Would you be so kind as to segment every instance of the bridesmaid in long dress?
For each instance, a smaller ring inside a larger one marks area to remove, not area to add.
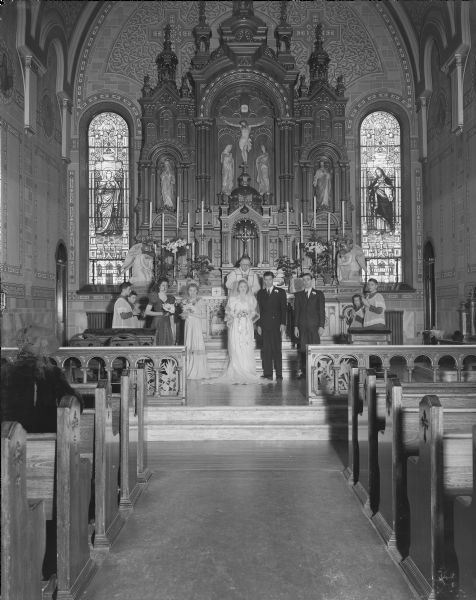
[[[182,312],[180,316],[185,320],[185,345],[187,353],[187,379],[207,379],[209,375],[205,344],[202,329],[202,318],[203,314],[206,309],[203,302],[199,297],[198,292],[198,285],[194,283],[189,283],[187,290],[187,294],[182,305]]]
[[[156,346],[167,346],[174,345],[175,342],[172,330],[171,321],[175,312],[175,300],[174,296],[167,294],[168,288],[168,280],[165,278],[160,278],[157,283],[153,286],[150,301],[145,310],[145,315],[153,317],[151,328],[156,328]]]

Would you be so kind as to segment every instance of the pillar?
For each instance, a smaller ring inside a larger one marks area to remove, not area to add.
[[[279,154],[280,186],[279,210],[283,212],[286,208],[286,201],[292,202],[293,165],[293,141],[292,136],[294,128],[294,121],[290,119],[278,119],[277,122],[279,129],[279,146],[280,150]]]
[[[197,133],[196,138],[197,172],[196,178],[197,182],[197,198],[198,206],[200,206],[203,199],[206,211],[210,209],[210,190],[211,168],[211,140],[212,120],[208,119],[196,119],[195,124]]]

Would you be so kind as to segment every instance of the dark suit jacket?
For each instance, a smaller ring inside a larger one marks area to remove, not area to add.
[[[325,298],[322,292],[313,288],[309,299],[305,290],[295,293],[294,308],[294,325],[301,329],[305,328],[324,327],[325,325]]]
[[[287,299],[286,292],[274,286],[270,295],[266,289],[262,289],[257,293],[257,298],[260,314],[260,318],[257,324],[266,330],[277,328],[281,325],[286,325],[287,309]]]

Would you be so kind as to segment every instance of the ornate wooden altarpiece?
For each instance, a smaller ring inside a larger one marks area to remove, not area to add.
[[[267,25],[254,13],[252,1],[234,1],[232,15],[219,26],[220,45],[210,52],[211,30],[205,19],[205,2],[199,2],[199,22],[193,30],[196,49],[188,72],[184,75],[180,87],[176,83],[177,56],[172,49],[169,25],[165,29],[163,50],[156,59],[158,80],[154,88],[145,76],[141,99],[143,143],[139,162],[138,239],[153,238],[158,244],[177,235],[177,225],[183,239],[189,229],[195,255],[208,255],[212,263],[226,274],[246,250],[258,270],[274,267],[278,256],[298,257],[300,239],[307,241],[314,232],[326,239],[329,224],[333,233],[342,226],[342,216],[349,219],[349,166],[345,144],[345,91],[341,76],[332,86],[328,78],[329,56],[323,47],[322,28],[316,25],[314,50],[308,58],[309,75],[297,72],[290,48],[293,30],[287,21],[286,2],[281,2],[280,22],[274,30],[274,48],[269,43]],[[330,184],[326,197],[319,194],[313,182],[319,168],[323,169]]]

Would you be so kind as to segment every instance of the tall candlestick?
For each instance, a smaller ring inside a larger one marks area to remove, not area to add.
[[[152,202],[151,200],[149,207],[149,232],[151,232],[152,228]]]
[[[187,244],[190,244],[190,212],[188,212],[187,215]]]
[[[303,214],[301,211],[300,216],[300,240],[301,244],[304,243],[304,239],[303,220]]]
[[[331,226],[330,221],[330,212],[328,212],[327,215],[327,240],[330,241],[330,230]]]
[[[287,200],[286,205],[286,234],[289,235],[289,203]]]
[[[195,261],[195,237],[194,239],[191,246],[192,252],[192,262]]]
[[[202,200],[201,205],[201,231],[202,237],[204,234],[204,218],[205,220],[204,200]]]
[[[341,201],[341,209],[342,227],[342,235],[346,234],[345,233],[345,201]]]
[[[314,229],[316,229],[317,223],[316,204],[316,197],[314,194],[313,199],[313,225]]]
[[[164,244],[165,240],[165,215],[162,211],[161,224],[161,244]]]
[[[176,213],[176,221],[177,237],[179,232],[180,218],[180,200],[179,196],[177,196]]]

